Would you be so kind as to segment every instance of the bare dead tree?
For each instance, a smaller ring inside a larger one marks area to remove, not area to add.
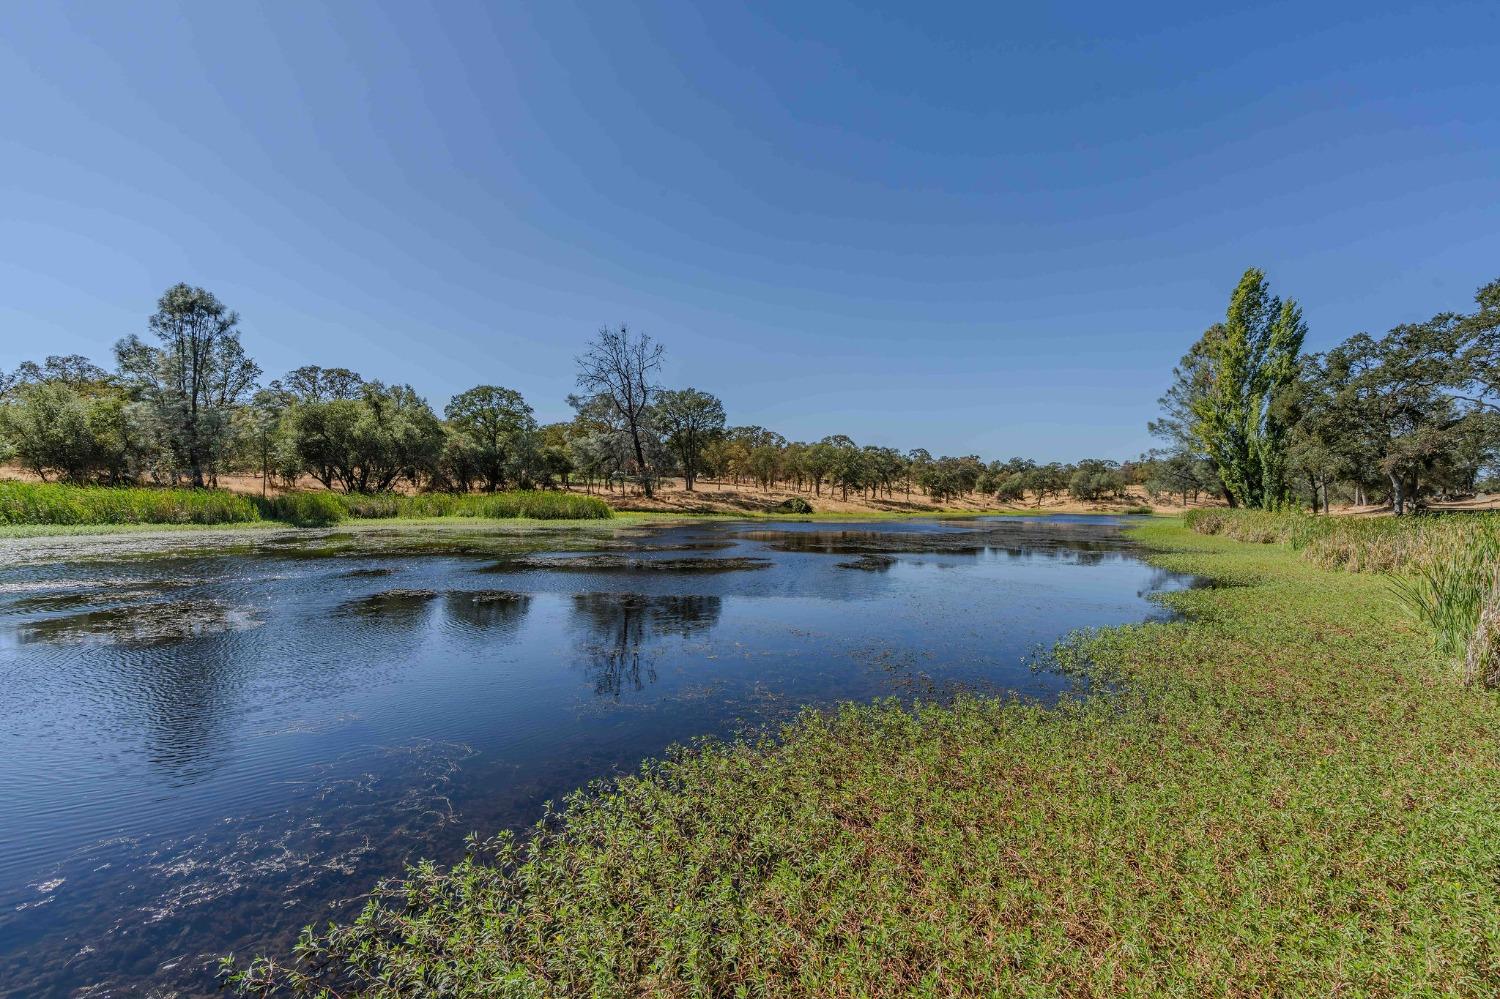
[[[607,407],[630,440],[646,497],[652,496],[652,484],[644,438],[648,430],[648,420],[652,399],[659,389],[652,382],[652,375],[659,370],[664,349],[647,335],[633,333],[622,323],[618,329],[601,328],[584,353],[577,358],[577,384],[585,392],[607,402]]]

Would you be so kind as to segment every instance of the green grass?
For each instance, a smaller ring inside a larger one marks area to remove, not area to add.
[[[0,482],[0,525],[189,524],[225,524],[251,522],[260,518],[256,505],[250,498],[220,490],[76,486],[46,483]]]
[[[345,503],[337,495],[327,492],[289,492],[258,500],[258,506],[265,518],[304,527],[327,526],[338,523],[348,518],[349,512]]]
[[[450,871],[423,864],[378,890],[357,922],[305,936],[292,963],[254,962],[238,981],[247,995],[278,989],[343,996],[1040,996],[1493,995],[1500,986],[1500,707],[1493,694],[1463,689],[1378,575],[1328,571],[1279,546],[1245,544],[1160,521],[1137,529],[1161,565],[1215,583],[1164,598],[1185,617],[1081,635],[1058,650],[1062,665],[1111,682],[1053,709],[982,697],[906,710],[889,703],[808,714],[770,739],[685,749],[619,782],[582,791],[523,840],[505,836],[476,844],[473,857]]]
[[[1500,597],[1495,591],[1500,564],[1500,514],[1453,514],[1379,518],[1317,517],[1295,512],[1203,510],[1188,513],[1186,523],[1201,534],[1221,534],[1244,541],[1287,544],[1320,567],[1387,574],[1396,597],[1431,634],[1438,653],[1453,662],[1464,659],[1474,641],[1482,607]]]
[[[487,494],[351,495],[312,491],[291,492],[266,498],[213,489],[182,489],[147,487],[109,487],[0,481],[0,529],[104,527],[150,524],[165,525],[204,525],[247,524],[267,520],[299,526],[326,526],[352,518],[397,518],[412,520],[450,517],[557,520],[608,519],[612,514],[607,504],[595,497],[540,491]]]

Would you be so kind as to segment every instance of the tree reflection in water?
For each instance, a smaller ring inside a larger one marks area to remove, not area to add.
[[[722,598],[712,595],[648,595],[636,593],[589,592],[573,595],[575,619],[588,636],[584,647],[586,666],[594,683],[596,695],[618,699],[625,690],[641,690],[645,684],[656,682],[652,644],[668,636],[688,637],[709,631],[718,621],[722,610]]]

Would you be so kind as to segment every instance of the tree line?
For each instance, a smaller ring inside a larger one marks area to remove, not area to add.
[[[1439,313],[1424,322],[1400,324],[1379,336],[1358,332],[1324,353],[1302,353],[1307,330],[1297,303],[1273,296],[1263,271],[1248,269],[1231,296],[1224,320],[1209,327],[1181,360],[1161,401],[1162,415],[1149,428],[1170,445],[1154,456],[1178,474],[1209,482],[1230,506],[1272,509],[1299,506],[1318,512],[1336,502],[1385,503],[1399,516],[1433,499],[1458,498],[1494,486],[1500,439],[1500,279],[1477,289],[1473,311]]]
[[[845,434],[799,443],[761,426],[729,426],[721,400],[697,388],[670,389],[657,384],[664,349],[650,337],[623,327],[601,329],[578,357],[573,419],[540,426],[520,391],[496,385],[478,385],[454,396],[440,415],[412,387],[367,378],[348,368],[303,366],[267,382],[240,342],[239,316],[205,289],[178,284],[161,296],[143,337],[131,335],[117,343],[112,371],[78,355],[52,356],[0,375],[0,455],[45,478],[77,483],[214,486],[227,473],[248,473],[290,488],[309,478],[332,490],[372,494],[400,487],[459,492],[541,488],[632,489],[651,495],[665,476],[678,477],[691,492],[704,477],[737,486],[890,499],[920,494],[939,502],[977,494],[1007,501],[1068,495],[1091,500],[1123,498],[1131,485],[1146,482],[1172,492],[1200,491],[1201,484],[1164,480],[1151,462],[1119,463],[1103,459],[1044,464],[1021,458],[986,463],[977,456],[934,456],[927,451],[858,444]]]
[[[1494,478],[1500,423],[1500,280],[1479,289],[1473,312],[1442,313],[1423,323],[1399,325],[1380,338],[1359,333],[1323,354],[1303,354],[1306,329],[1298,304],[1272,296],[1263,272],[1251,268],[1233,292],[1224,320],[1209,327],[1179,362],[1152,429],[1167,445],[1125,463],[1096,457],[1071,463],[955,456],[857,443],[845,434],[794,442],[766,427],[729,425],[723,403],[708,391],[659,385],[663,345],[624,326],[600,329],[578,357],[572,419],[540,426],[519,390],[478,384],[452,398],[440,414],[412,387],[364,377],[350,368],[303,366],[270,381],[242,347],[238,315],[205,289],[179,284],[162,294],[145,332],[118,341],[112,370],[77,355],[51,357],[0,373],[0,460],[14,461],[43,478],[79,483],[215,486],[220,476],[240,472],[289,489],[308,479],[347,493],[377,493],[399,488],[456,492],[546,488],[654,492],[663,478],[676,477],[691,492],[703,478],[742,487],[894,500],[921,495],[937,503],[973,496],[1011,504],[1067,496],[1084,501],[1125,500],[1137,487],[1156,499],[1216,496],[1233,506],[1327,508],[1331,502],[1388,502],[1399,513],[1432,498],[1471,494]]]

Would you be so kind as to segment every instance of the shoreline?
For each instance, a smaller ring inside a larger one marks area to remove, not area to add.
[[[850,523],[905,520],[968,519],[994,517],[1094,516],[1098,517],[1163,516],[1106,512],[1088,513],[1061,513],[1054,511],[998,510],[982,511],[961,509],[912,512],[836,512],[804,514],[756,513],[698,513],[659,511],[617,511],[608,519],[487,518],[458,516],[415,518],[353,518],[330,525],[302,527],[281,521],[265,520],[213,524],[167,523],[0,525],[0,541],[66,537],[86,538],[91,537],[211,534],[260,536],[267,532],[282,531],[295,536],[311,537],[318,533],[377,531],[383,528],[453,528],[457,530],[563,528],[597,529],[698,521],[839,522]]]
[[[1057,667],[1108,682],[1050,709],[1002,698],[966,698],[908,709],[879,703],[808,713],[776,734],[751,742],[703,743],[571,796],[525,843],[502,834],[450,871],[421,867],[379,891],[365,915],[331,935],[310,934],[304,955],[342,970],[341,995],[410,995],[440,980],[462,992],[505,981],[519,994],[576,992],[881,995],[978,991],[1091,995],[1135,992],[1257,994],[1436,992],[1479,994],[1500,985],[1493,912],[1500,908],[1500,819],[1488,790],[1500,782],[1500,698],[1465,688],[1394,605],[1383,577],[1314,568],[1289,549],[1196,534],[1163,520],[1131,529],[1152,564],[1205,578],[1207,586],[1157,595],[1175,618],[1080,634],[1056,647]],[[318,984],[270,961],[250,964],[240,987]]]

